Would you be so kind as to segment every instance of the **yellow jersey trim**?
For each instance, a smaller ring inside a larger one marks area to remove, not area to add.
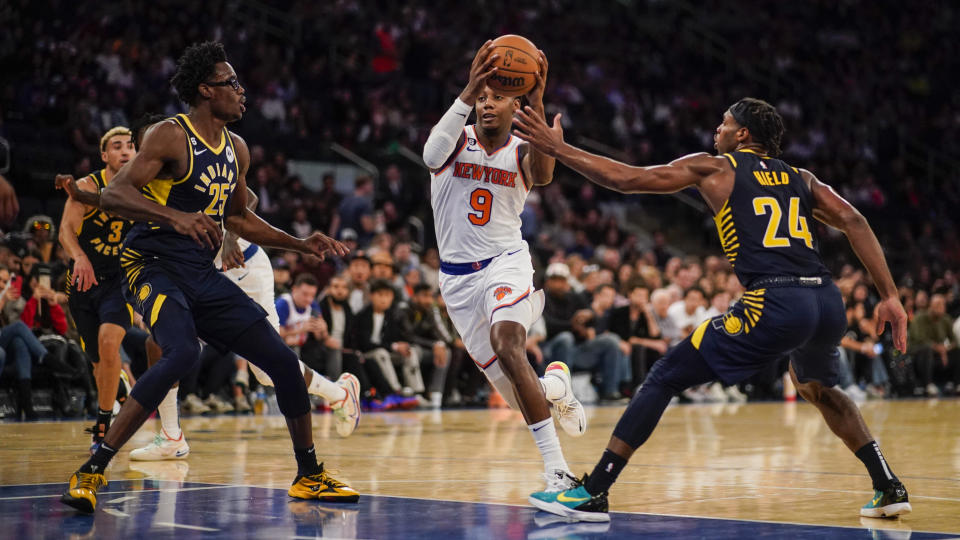
[[[709,319],[701,323],[694,332],[691,338],[691,342],[695,349],[699,350],[705,333],[710,321]]]
[[[729,153],[724,153],[723,156],[727,158],[731,163],[735,170],[737,167],[737,162],[733,156]]]
[[[223,150],[226,144],[226,140],[229,136],[225,129],[225,127],[221,133],[221,139],[220,144],[216,147],[207,142],[198,132],[187,115],[183,113],[176,115],[182,119],[187,127],[193,134],[202,143],[212,152],[218,156]]]
[[[739,152],[743,152],[752,154],[756,155],[762,159],[771,159],[768,155],[760,153],[754,150],[750,149],[740,149],[735,151]]]

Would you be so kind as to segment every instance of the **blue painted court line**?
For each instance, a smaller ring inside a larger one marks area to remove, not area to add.
[[[284,489],[151,480],[114,480],[100,492],[98,510],[94,516],[81,515],[58,501],[65,484],[0,486],[0,536],[20,538],[56,538],[74,535],[85,538],[161,539],[220,538],[267,538],[274,540],[289,538],[427,539],[442,538],[533,540],[560,538],[596,539],[601,538],[742,538],[849,539],[908,538],[912,540],[945,539],[955,535],[934,533],[882,530],[630,513],[613,513],[611,524],[569,523],[528,507],[520,506],[364,495],[357,504],[336,504],[290,499]]]

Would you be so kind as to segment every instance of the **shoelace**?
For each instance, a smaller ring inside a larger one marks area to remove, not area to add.
[[[83,473],[78,473],[78,480],[75,489],[87,489],[95,491],[104,484],[102,475]]]
[[[547,483],[547,487],[544,492],[560,492],[576,488],[579,484],[579,480],[576,478],[566,473],[559,477],[556,473],[543,473],[542,475],[545,479]]]
[[[333,470],[329,471],[323,469],[320,473],[307,477],[317,482],[336,489],[348,487],[347,485],[329,476],[328,473],[336,473],[338,472]]]

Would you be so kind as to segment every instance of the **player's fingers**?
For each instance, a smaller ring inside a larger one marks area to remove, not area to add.
[[[498,68],[494,67],[489,70],[481,74],[477,79],[480,81],[485,81],[488,79],[497,72]]]
[[[562,120],[562,115],[561,113],[557,113],[554,118],[553,123],[553,128],[557,128],[562,129],[562,125],[561,118]]]
[[[477,51],[476,56],[475,54],[475,59],[478,58],[487,51],[492,49],[491,46],[492,42],[493,41],[488,39]]]
[[[905,317],[899,320],[894,332],[898,349],[905,354],[907,350],[907,321]]]
[[[529,142],[532,142],[531,137],[522,131],[518,129],[513,129],[513,134],[522,140]]]
[[[882,315],[877,317],[877,320],[875,332],[879,336],[883,334],[885,327],[886,319]]]

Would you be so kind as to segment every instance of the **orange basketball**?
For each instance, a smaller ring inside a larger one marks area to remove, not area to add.
[[[536,46],[529,40],[519,35],[503,35],[493,41],[494,48],[492,54],[499,54],[500,58],[493,65],[498,68],[496,73],[487,80],[487,85],[494,90],[508,96],[519,96],[528,93],[536,84],[535,74],[539,71],[538,57],[539,52]]]

